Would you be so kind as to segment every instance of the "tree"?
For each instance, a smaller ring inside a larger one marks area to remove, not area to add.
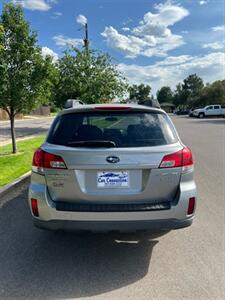
[[[173,101],[173,102],[176,106],[180,106],[184,108],[190,107],[194,107],[196,102],[199,98],[204,87],[203,80],[195,74],[192,74],[183,80],[183,83],[178,83],[174,92]]]
[[[179,82],[176,86],[176,88],[174,92],[173,99],[173,104],[178,107],[181,106],[185,106],[186,102],[186,98],[184,101],[184,91],[182,87],[182,84],[180,83]]]
[[[2,25],[0,25],[0,54],[1,54],[4,48],[3,47],[3,43],[4,29]]]
[[[0,53],[0,107],[4,109],[8,114],[11,126],[12,146],[13,153],[16,153],[16,141],[14,121],[16,114],[29,112],[39,104],[48,101],[53,85],[50,79],[54,77],[55,70],[50,57],[44,59],[41,54],[41,50],[37,45],[37,34],[31,31],[29,24],[24,18],[22,7],[11,3],[4,5],[2,14],[0,17],[0,46],[1,44]]]
[[[56,85],[54,98],[55,106],[62,107],[67,99],[78,99],[82,100],[86,103],[94,103],[109,102],[118,97],[122,97],[125,92],[127,87],[125,79],[121,75],[114,64],[113,65],[111,59],[108,55],[91,50],[79,50],[73,47],[70,51],[66,51],[63,57],[58,61],[59,79],[58,84]]]
[[[139,104],[140,104],[149,99],[151,90],[151,87],[148,85],[141,84],[139,85],[133,85],[129,87],[130,100],[131,99],[136,99]]]
[[[171,103],[173,100],[173,93],[170,87],[169,86],[165,86],[163,87],[157,91],[157,99],[159,103],[166,102]]]
[[[225,80],[219,80],[217,81],[216,81],[211,84],[207,84],[202,90],[200,96],[196,99],[194,103],[194,107],[207,106],[205,105],[214,104],[218,104],[225,105]]]
[[[182,85],[184,101],[186,102],[187,106],[192,107],[197,98],[199,97],[204,86],[203,80],[195,74],[191,74],[185,79],[184,80]]]

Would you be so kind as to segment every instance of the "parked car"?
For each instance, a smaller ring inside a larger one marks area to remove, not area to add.
[[[196,186],[193,177],[193,162],[191,150],[182,143],[171,120],[163,110],[155,108],[137,105],[105,105],[81,105],[74,108],[64,110],[55,118],[45,142],[34,154],[33,160],[31,181],[29,189],[29,203],[34,223],[37,227],[49,229],[107,231],[114,230],[125,231],[148,230],[158,232],[186,227],[191,225],[194,217],[196,201]]]
[[[207,117],[211,117],[220,116],[225,117],[225,105],[208,105],[203,108],[195,109],[193,112],[193,116],[196,117],[202,118]]]
[[[179,109],[174,112],[176,115],[188,115],[189,114],[189,110],[187,109]]]
[[[193,116],[194,109],[192,107],[189,111],[188,115],[190,116],[188,117],[193,117],[194,115]]]

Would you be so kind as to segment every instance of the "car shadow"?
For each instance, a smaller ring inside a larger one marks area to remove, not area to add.
[[[33,227],[27,202],[27,191],[22,193],[3,205],[0,212],[0,299],[59,299],[85,297],[95,296],[104,293],[129,285],[141,279],[147,274],[149,267],[153,249],[158,241],[152,239],[152,235],[146,234],[121,234],[117,233],[101,234],[79,234],[42,231]]]

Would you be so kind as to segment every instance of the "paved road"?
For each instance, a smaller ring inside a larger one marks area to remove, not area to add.
[[[45,134],[47,131],[53,119],[52,117],[46,117],[44,118],[33,119],[17,120],[15,122],[16,134],[17,138],[21,138],[34,135],[41,134]],[[0,143],[2,142],[3,143],[11,139],[10,130],[10,125],[9,121],[1,121],[0,124]]]
[[[199,201],[196,218],[192,227],[182,230],[172,232],[164,236],[152,240],[149,236],[112,234],[108,235],[83,235],[51,233],[35,229],[32,225],[26,201],[26,193],[19,191],[7,202],[0,209],[0,299],[68,299],[86,297],[93,297],[97,299],[188,299],[225,299],[224,289],[225,279],[224,275],[225,259],[225,187],[224,183],[225,173],[225,120],[221,119],[202,120],[190,119],[175,116],[174,120],[178,130],[185,143],[193,149],[196,162],[196,180],[198,185]]]

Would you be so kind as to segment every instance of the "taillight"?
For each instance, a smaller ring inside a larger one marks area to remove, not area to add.
[[[189,197],[189,202],[188,206],[187,215],[190,215],[194,213],[195,205],[195,197],[191,197],[190,199]]]
[[[190,149],[186,147],[186,148],[183,149],[177,152],[164,156],[159,166],[159,168],[168,168],[181,167],[185,167],[192,166],[193,164],[193,162],[192,153]]]
[[[183,156],[182,155],[183,159],[183,166],[189,166],[193,165],[193,158],[192,153],[190,149],[186,147],[187,148],[185,148],[182,150]]]
[[[38,205],[38,203],[36,199],[32,198],[31,199],[31,207],[33,215],[37,217],[39,216]]]
[[[36,150],[33,157],[33,161],[32,166],[39,169],[44,168],[62,169],[66,169],[67,168],[65,163],[63,159],[59,156],[54,154],[49,153],[39,148],[39,149]]]

